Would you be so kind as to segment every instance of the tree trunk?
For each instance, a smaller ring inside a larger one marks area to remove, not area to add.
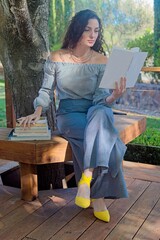
[[[0,5],[0,60],[3,66],[5,79],[7,82],[7,89],[11,90],[15,116],[17,118],[33,113],[33,101],[37,95],[39,89],[41,85],[43,77],[43,70],[44,64],[49,52],[48,33],[49,0],[1,0]],[[43,183],[45,180],[52,182],[52,179],[47,180],[47,177],[52,170],[56,171],[52,164],[48,168],[44,168],[44,166],[40,166],[41,172],[43,172]],[[47,114],[50,126],[54,129],[54,118],[55,114],[54,109],[54,103],[50,108]],[[59,174],[59,178],[64,177],[63,171]],[[10,119],[10,122],[14,123],[14,119]]]
[[[11,88],[15,113],[17,118],[23,116],[27,115],[33,112],[33,101],[37,94],[41,84],[43,76],[43,66],[45,61],[48,54],[48,0],[31,1],[21,0],[23,1],[9,0],[2,0],[0,4],[0,17],[1,21],[0,26],[0,59],[4,68],[4,73],[6,78],[8,79],[10,88]]]
[[[154,0],[154,66],[160,66],[160,0]],[[160,74],[158,74],[159,75],[160,77]]]

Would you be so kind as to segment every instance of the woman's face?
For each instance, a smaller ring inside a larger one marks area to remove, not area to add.
[[[87,24],[83,33],[78,43],[85,46],[93,47],[93,46],[95,43],[99,34],[99,23],[97,19],[90,19]]]

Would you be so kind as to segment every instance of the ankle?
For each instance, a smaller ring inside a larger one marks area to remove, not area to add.
[[[87,177],[90,178],[91,177],[92,178],[93,173],[93,169],[85,169],[83,173],[82,172],[82,176],[83,174]]]
[[[84,208],[88,208],[90,205],[90,185],[92,178],[91,176],[88,177],[83,173],[81,178],[78,184],[78,190],[75,200],[75,204],[80,207]]]
[[[85,173],[82,173],[82,176],[80,180],[78,185],[81,186],[79,185],[86,184],[90,189],[90,185],[92,178],[92,176],[86,176]]]
[[[99,212],[100,211],[106,211],[107,209],[106,204],[104,198],[101,198],[97,199],[92,199],[92,205],[94,209],[94,211],[98,212],[97,211]]]

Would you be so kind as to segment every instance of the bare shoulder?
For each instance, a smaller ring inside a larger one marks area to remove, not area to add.
[[[68,50],[64,49],[58,49],[60,50],[53,51],[50,53],[50,57],[49,57],[51,61],[60,62],[64,62],[68,55]]]
[[[94,60],[96,64],[106,64],[108,60],[107,56],[104,55],[95,51],[94,52]]]
[[[62,50],[58,50],[50,52],[50,54],[49,59],[52,61],[56,61],[54,62],[59,61],[60,55],[60,51]]]

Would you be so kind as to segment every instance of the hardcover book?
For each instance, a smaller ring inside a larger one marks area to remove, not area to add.
[[[21,127],[19,123],[17,123],[15,129],[13,129],[9,135],[9,140],[14,141],[22,141],[31,140],[50,140],[51,138],[51,132],[48,126],[47,120],[46,117],[41,117],[36,123],[32,124],[31,124],[30,128],[26,127],[24,129],[22,125]]]

